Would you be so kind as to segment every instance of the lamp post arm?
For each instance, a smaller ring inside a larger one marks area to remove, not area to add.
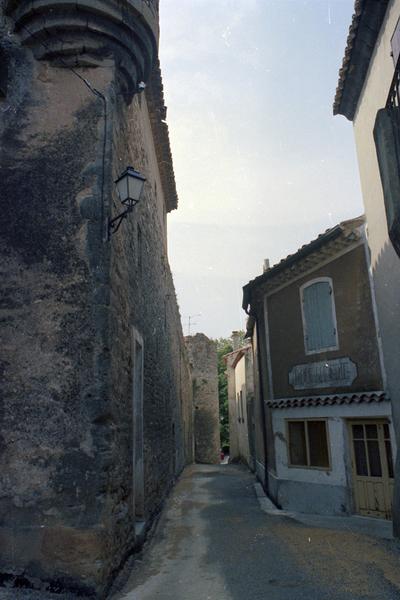
[[[112,219],[109,220],[109,234],[117,232],[123,220],[123,219],[127,217],[128,213],[132,212],[132,208],[130,205],[127,209]]]

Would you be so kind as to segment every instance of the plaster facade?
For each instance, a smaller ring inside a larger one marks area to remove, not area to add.
[[[148,526],[183,466],[192,460],[192,383],[166,247],[166,214],[176,206],[176,195],[170,158],[160,74],[156,59],[158,20],[157,2],[65,2],[60,13],[58,3],[45,2],[33,12],[34,3],[0,2],[0,44],[8,66],[6,93],[0,100],[0,193],[2,201],[1,253],[2,257],[2,353],[0,507],[0,572],[5,580],[53,586],[104,597],[111,580],[137,542],[136,528]],[[122,211],[113,182],[128,165],[133,165],[147,178],[141,202],[109,239],[108,220]],[[126,36],[125,18],[141,43],[121,53],[117,35]],[[43,9],[52,22],[45,25],[50,45],[43,44],[42,23],[35,20]],[[62,49],[57,43],[57,34],[66,25],[67,31]],[[140,80],[147,81],[146,93],[137,93]],[[33,38],[21,25],[22,20],[37,33]],[[89,18],[87,28],[79,27],[80,18]]]
[[[254,379],[252,353],[252,347],[247,345],[232,352],[225,356],[225,360],[227,368],[228,390],[229,421],[230,441],[230,462],[244,462],[254,471],[255,451],[255,447],[254,428],[255,424],[254,415]]]
[[[398,341],[400,337],[400,262],[389,239],[383,194],[373,133],[377,111],[385,106],[394,72],[394,64],[391,55],[390,41],[400,15],[400,1],[390,2],[374,51],[363,90],[360,97],[353,122],[362,191],[367,223],[368,240],[371,256],[371,268],[374,284],[379,322],[388,388],[392,400],[394,417],[398,425],[395,429],[400,430],[400,380],[398,367],[400,360],[400,349]]]
[[[353,466],[351,456],[351,443],[348,428],[351,419],[378,420],[390,424],[393,443],[393,432],[390,402],[384,392],[384,372],[369,267],[363,217],[343,223],[327,232],[245,286],[243,306],[249,310],[251,325],[248,330],[256,357],[254,374],[256,406],[255,441],[255,465],[257,474],[271,498],[283,509],[321,514],[349,514],[355,511]],[[328,282],[333,325],[337,343],[331,348],[307,352],[307,334],[302,293],[305,287],[316,282]],[[289,422],[322,420],[325,424],[327,456],[318,468],[308,454],[292,465],[288,448],[293,441],[289,435]],[[385,482],[388,495],[393,480]],[[346,377],[336,379],[338,373],[347,373]],[[343,372],[336,367],[344,363]]]
[[[317,406],[307,412],[302,408],[277,409],[273,411],[273,424],[276,452],[276,469],[268,472],[270,490],[278,505],[286,509],[306,513],[333,515],[351,514],[355,512],[355,506],[352,477],[351,452],[351,443],[348,428],[348,421],[356,419],[387,419],[390,424],[391,436],[394,441],[394,430],[392,422],[390,401],[363,405]],[[316,419],[326,419],[327,424],[331,466],[330,470],[314,469],[305,469],[289,466],[286,423],[288,419],[299,419],[310,416]],[[396,456],[396,447],[394,443],[393,452]]]
[[[400,336],[400,261],[389,238],[383,190],[374,137],[374,129],[378,111],[386,106],[394,77],[395,67],[392,51],[391,41],[400,17],[400,0],[382,1],[381,10],[382,14],[378,23],[372,26],[375,17],[368,10],[369,6],[363,6],[359,16],[360,21],[350,43],[354,45],[360,39],[360,46],[365,36],[363,32],[367,26],[371,30],[376,29],[374,43],[369,45],[369,51],[353,58],[347,51],[349,65],[341,78],[340,86],[354,96],[354,109],[348,114],[346,109],[348,102],[345,97],[335,108],[335,113],[345,115],[353,121],[362,192],[367,223],[368,243],[371,259],[371,273],[375,294],[380,337],[384,362],[384,374],[389,395],[391,399],[397,444],[399,443],[400,427],[400,378],[399,374],[400,350],[398,341]],[[400,493],[396,484],[394,507],[394,530],[398,535],[400,531]],[[359,93],[351,74],[365,71],[366,75]],[[400,462],[396,467],[396,473],[400,474]],[[363,26],[363,17],[367,25]]]

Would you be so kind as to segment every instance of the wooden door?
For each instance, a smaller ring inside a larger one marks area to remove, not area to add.
[[[352,451],[353,483],[356,512],[362,515],[391,519],[393,491],[393,462],[389,426],[386,421],[350,421],[350,428]]]

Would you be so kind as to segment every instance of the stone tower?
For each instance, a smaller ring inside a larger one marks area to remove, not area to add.
[[[219,400],[218,395],[218,381],[216,344],[201,332],[193,336],[187,336],[185,339],[192,373],[193,385],[194,420],[195,461],[199,463],[212,464],[219,464],[220,460]]]
[[[135,522],[146,522],[157,509],[177,473],[191,457],[191,399],[190,376],[166,249],[166,214],[177,206],[161,80],[157,59],[158,31],[158,0],[0,0],[0,170],[2,283],[2,383],[0,403],[0,574],[28,581],[46,581],[58,586],[93,592],[101,599],[112,577],[135,542]],[[122,211],[113,183],[128,164],[137,168],[147,179],[142,200],[116,234],[108,238],[108,220]]]

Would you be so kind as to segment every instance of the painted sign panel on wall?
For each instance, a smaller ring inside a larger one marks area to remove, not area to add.
[[[299,390],[318,388],[344,387],[352,384],[357,375],[357,368],[355,363],[347,357],[337,359],[299,365],[294,366],[289,373],[289,383],[294,389]]]

